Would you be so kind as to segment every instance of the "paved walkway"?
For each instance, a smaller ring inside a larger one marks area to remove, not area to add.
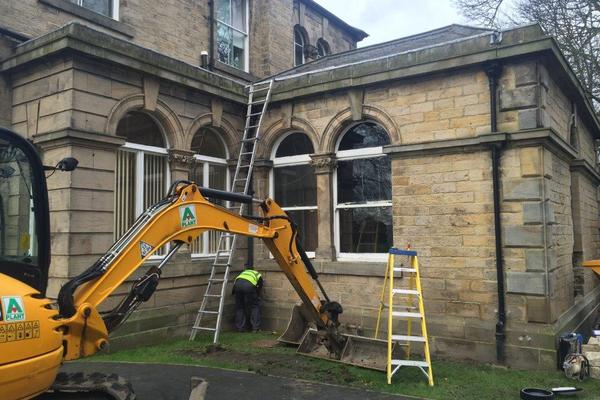
[[[124,377],[132,383],[138,400],[189,400],[191,377],[200,377],[208,383],[205,399],[210,400],[232,399],[236,400],[264,400],[269,399],[298,400],[302,399],[317,400],[321,399],[342,400],[408,400],[413,398],[389,395],[365,390],[333,385],[316,383],[293,379],[258,375],[253,373],[195,366],[155,364],[121,363],[103,362],[73,362],[63,365],[62,372],[89,372],[115,373]]]

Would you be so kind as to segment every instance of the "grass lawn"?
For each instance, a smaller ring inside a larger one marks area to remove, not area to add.
[[[600,381],[589,379],[583,382],[570,381],[557,371],[520,371],[489,366],[445,361],[434,361],[433,368],[435,383],[433,388],[428,386],[425,376],[416,368],[404,368],[395,375],[391,386],[387,385],[384,373],[317,359],[296,355],[294,348],[280,346],[275,342],[276,336],[268,333],[246,333],[242,334],[225,332],[221,337],[222,344],[220,349],[214,349],[211,345],[213,336],[199,336],[195,342],[184,340],[171,341],[157,346],[120,351],[109,354],[101,354],[88,359],[92,361],[115,361],[171,363],[197,365],[255,372],[259,374],[288,377],[363,388],[383,392],[415,396],[430,399],[519,399],[519,389],[526,387],[548,388],[562,386],[575,386],[585,389],[576,398],[581,399],[600,399]]]

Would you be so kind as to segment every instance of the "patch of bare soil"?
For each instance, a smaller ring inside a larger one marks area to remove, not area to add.
[[[197,349],[180,350],[181,353],[199,360],[212,360],[230,363],[240,366],[244,366],[249,370],[261,375],[268,375],[300,379],[317,380],[324,382],[347,384],[354,383],[356,379],[343,365],[338,368],[329,368],[319,364],[313,363],[311,358],[295,354],[267,353],[245,353],[220,347],[219,351],[209,351]],[[279,345],[270,340],[260,340],[252,343],[253,347],[271,348]],[[331,367],[336,365],[333,361]]]
[[[264,339],[265,340],[260,340],[254,341],[251,345],[253,346],[251,347],[262,348],[272,348],[276,347],[280,345],[276,340]]]

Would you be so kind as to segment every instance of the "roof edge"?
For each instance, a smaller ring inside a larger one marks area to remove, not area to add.
[[[308,6],[318,12],[326,16],[328,19],[333,21],[337,24],[342,26],[345,30],[349,32],[354,39],[358,42],[364,39],[370,35],[362,30],[358,28],[352,26],[313,0],[300,0]]]

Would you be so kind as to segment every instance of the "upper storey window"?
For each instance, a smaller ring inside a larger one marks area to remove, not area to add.
[[[305,61],[305,54],[307,42],[303,31],[301,27],[297,25],[294,28],[294,65],[297,66],[302,65]]]
[[[118,10],[119,0],[69,0],[69,1],[82,7],[114,19],[118,19]]]
[[[330,54],[331,53],[329,45],[323,38],[320,38],[317,42],[317,58],[321,58],[326,56]]]
[[[247,0],[215,0],[217,24],[217,49],[219,61],[239,69],[246,71],[248,70],[248,17]]]

